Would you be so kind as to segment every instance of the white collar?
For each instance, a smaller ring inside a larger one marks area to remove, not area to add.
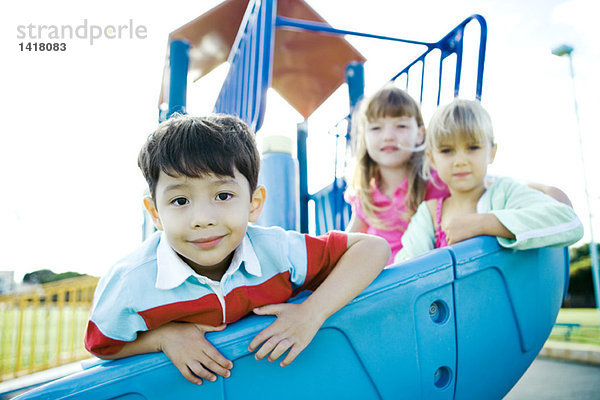
[[[179,256],[168,243],[166,236],[163,231],[161,235],[159,244],[157,248],[157,276],[155,286],[158,289],[168,290],[178,287],[191,276],[196,277],[200,283],[209,284],[218,284],[214,281],[204,276],[198,274],[188,265]],[[250,274],[258,277],[262,276],[260,265],[258,259],[251,243],[246,234],[240,245],[236,248],[231,262],[222,279],[231,275],[243,265],[246,271]]]

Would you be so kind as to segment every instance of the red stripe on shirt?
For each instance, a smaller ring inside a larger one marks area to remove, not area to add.
[[[326,234],[315,237],[305,235],[307,254],[307,275],[304,283],[297,292],[304,290],[315,290],[329,274],[340,258],[347,249],[347,234],[339,231],[331,231]]]
[[[261,284],[253,286],[241,286],[234,289],[225,296],[226,306],[226,323],[234,322],[243,317],[257,307],[270,304],[277,304],[285,302],[292,296],[293,290],[290,280],[290,272],[288,271],[276,275]]]
[[[113,339],[103,335],[96,325],[93,321],[89,321],[88,324],[84,341],[85,348],[91,353],[97,356],[102,355],[109,355],[117,353],[128,342]]]
[[[222,310],[221,305],[216,294],[210,293],[197,299],[172,303],[159,306],[138,312],[138,313],[144,320],[149,330],[156,328],[169,322],[176,321],[198,323],[216,326],[222,324]]]

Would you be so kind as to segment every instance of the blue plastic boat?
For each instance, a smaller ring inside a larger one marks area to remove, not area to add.
[[[327,321],[309,346],[290,366],[283,368],[266,360],[256,361],[247,348],[252,338],[272,321],[271,317],[250,316],[231,325],[223,332],[211,333],[207,336],[223,354],[234,362],[232,377],[199,386],[189,383],[162,353],[143,355],[115,361],[103,361],[80,372],[28,392],[17,399],[117,399],[121,400],[162,399],[307,399],[501,399],[514,385],[536,357],[551,330],[565,293],[568,270],[568,255],[563,247],[521,251],[501,249],[494,237],[479,237],[450,247],[436,250],[424,256],[385,270],[363,293]]]

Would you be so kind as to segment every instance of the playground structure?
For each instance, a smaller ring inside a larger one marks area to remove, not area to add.
[[[255,360],[247,348],[252,338],[274,320],[270,317],[249,316],[231,325],[223,332],[208,333],[207,337],[234,365],[231,377],[195,386],[185,380],[164,354],[148,354],[115,361],[87,361],[84,370],[23,394],[19,399],[91,399],[226,398],[230,399],[269,398],[317,398],[500,399],[512,388],[538,354],[552,328],[568,284],[569,258],[565,248],[546,248],[524,251],[502,249],[493,237],[478,237],[425,255],[385,270],[363,293],[326,321],[308,348],[289,367],[281,368],[278,364]],[[203,75],[225,60],[205,40],[232,46],[227,59],[230,67],[214,110],[240,116],[256,131],[260,131],[266,106],[266,90],[272,86],[306,118],[346,79],[351,111],[364,92],[363,59],[340,35],[354,35],[423,46],[427,49],[389,79],[406,84],[416,78],[422,95],[426,78],[424,65],[433,51],[439,55],[439,75],[435,77],[438,103],[445,75],[444,60],[454,54],[453,91],[457,95],[461,82],[463,35],[466,24],[478,23],[481,31],[477,57],[476,97],[481,97],[486,35],[485,20],[480,16],[469,17],[435,44],[333,29],[301,0],[229,0],[170,35],[169,60],[163,82],[161,120],[176,112],[184,112],[188,73]],[[334,176],[332,184],[312,195],[307,190],[306,126],[299,125],[297,143],[297,168],[281,168],[296,163],[286,151],[264,163],[261,179],[270,191],[282,186],[290,193],[266,204],[265,223],[308,232],[308,202],[314,202],[317,234],[332,229],[343,229],[349,218],[349,208],[343,201],[344,181]],[[309,62],[302,65],[293,57],[310,58],[313,53],[330,55],[316,75]],[[293,79],[285,79],[287,62],[295,66]],[[306,92],[302,92],[291,84],[296,80]],[[314,40],[319,33],[329,39]],[[301,302],[306,293],[291,301]],[[308,85],[315,78],[320,84]],[[332,49],[343,47],[341,54]]]
[[[200,79],[221,63],[227,61],[230,67],[216,102],[215,111],[239,116],[256,132],[260,132],[266,108],[267,91],[271,86],[306,119],[343,83],[347,82],[350,109],[345,117],[349,119],[353,109],[364,93],[364,57],[341,36],[348,35],[424,47],[424,51],[391,77],[390,81],[407,88],[416,87],[416,93],[411,93],[416,99],[423,100],[425,86],[428,80],[437,83],[436,104],[439,104],[445,80],[451,80],[453,96],[458,95],[462,79],[463,52],[465,27],[471,23],[478,23],[480,30],[478,51],[476,55],[475,97],[481,99],[487,32],[486,20],[480,15],[472,15],[436,42],[426,42],[332,28],[302,0],[259,1],[229,0],[193,21],[172,32],[169,39],[170,47],[161,90],[159,119],[164,120],[174,112],[185,112],[187,83],[191,79]],[[299,209],[289,204],[267,201],[261,222],[307,233],[309,224],[308,203],[315,202],[315,222],[317,235],[332,229],[344,229],[349,219],[350,211],[348,205],[343,201],[344,181],[334,176],[332,184],[312,195],[308,193],[307,160],[306,144],[308,132],[305,124],[299,124],[297,135],[297,150],[298,176],[273,176],[274,169],[262,169],[264,186],[282,187],[282,182],[299,181],[298,189]],[[427,63],[438,63],[437,76],[426,76]],[[299,214],[299,226],[285,222],[298,220],[285,214]],[[227,59],[223,56],[224,52],[214,50],[225,46],[229,51]],[[349,139],[350,129],[344,135]],[[453,58],[453,65],[446,64]]]

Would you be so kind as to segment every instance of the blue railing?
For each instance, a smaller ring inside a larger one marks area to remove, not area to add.
[[[215,107],[215,111],[239,116],[243,120],[256,132],[261,127],[264,115],[266,100],[266,94],[271,82],[274,34],[274,24],[276,9],[276,2],[265,0],[250,1],[228,59],[230,66],[229,72],[219,94]]]
[[[311,195],[310,198],[315,203],[315,230],[317,235],[323,234],[333,229],[342,230],[347,224],[351,215],[351,211],[350,207],[344,200],[344,193],[346,189],[346,183],[342,178],[337,178],[334,182],[317,192]]]
[[[464,35],[465,27],[472,21],[478,22],[480,26],[480,34],[476,84],[476,98],[481,99],[487,32],[487,25],[485,20],[481,15],[475,14],[466,19],[441,39],[437,42],[426,42],[372,34],[348,30],[336,29],[322,23],[298,20],[277,16],[275,23],[278,28],[297,29],[331,34],[355,36],[383,40],[406,43],[406,44],[426,46],[427,50],[389,80],[393,81],[405,74],[408,78],[410,69],[416,64],[422,63],[420,99],[422,100],[422,96],[424,84],[424,66],[426,56],[436,49],[441,51],[440,66],[438,77],[438,105],[440,95],[443,70],[443,61],[452,54],[457,54],[454,87],[454,95],[457,96],[461,80]]]
[[[476,14],[466,19],[441,39],[437,42],[425,42],[332,28],[326,24],[281,17],[276,17],[276,27],[286,29],[297,29],[330,34],[349,35],[375,39],[406,43],[412,45],[426,46],[427,50],[420,55],[389,80],[393,81],[405,77],[407,90],[410,79],[410,72],[415,65],[421,64],[419,99],[421,104],[423,100],[423,90],[426,82],[425,67],[427,56],[436,50],[440,51],[439,66],[437,80],[437,95],[436,106],[440,103],[444,73],[444,60],[456,53],[456,62],[454,78],[454,97],[458,96],[462,75],[464,37],[465,27],[474,20],[480,24],[479,48],[477,56],[477,69],[475,95],[477,99],[481,99],[485,55],[487,35],[487,24],[482,16]],[[343,192],[340,188],[345,187],[345,183],[340,184],[339,179],[336,175],[333,183],[313,195],[309,194],[306,187],[300,187],[300,225],[303,232],[308,232],[308,201],[315,201],[315,219],[317,232],[323,232],[333,229],[345,230],[351,214],[349,205],[343,201]],[[361,73],[360,79],[356,79],[357,65],[349,65],[346,78],[349,90],[351,110],[361,98],[355,94],[364,92],[364,80]],[[305,148],[300,142],[301,137],[306,137],[306,131],[299,135],[298,154],[300,177],[300,182],[306,181],[307,170]]]
[[[461,81],[464,41],[464,34],[466,26],[472,21],[478,22],[480,26],[480,30],[479,47],[477,59],[476,98],[481,99],[485,55],[487,36],[487,25],[485,20],[481,15],[475,14],[466,19],[440,40],[435,43],[426,43],[427,50],[418,57],[391,79],[393,81],[403,76],[406,76],[406,88],[408,88],[409,80],[409,72],[416,64],[421,63],[422,67],[421,71],[420,102],[423,100],[423,92],[425,81],[424,73],[425,69],[426,57],[434,50],[440,50],[438,81],[437,104],[439,105],[442,87],[443,73],[444,70],[443,65],[444,60],[453,54],[456,54],[456,61],[454,81],[454,97],[458,96]]]

